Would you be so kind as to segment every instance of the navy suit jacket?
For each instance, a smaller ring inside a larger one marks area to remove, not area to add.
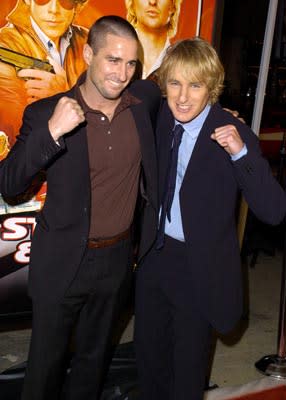
[[[187,246],[188,260],[186,275],[181,277],[179,290],[185,293],[186,305],[195,298],[200,309],[213,326],[220,331],[225,332],[231,329],[240,317],[242,310],[242,293],[240,251],[237,235],[236,216],[238,195],[240,191],[257,217],[267,223],[276,224],[282,220],[286,212],[286,199],[284,191],[274,178],[266,160],[262,158],[257,137],[249,128],[228,112],[224,111],[219,104],[215,104],[211,108],[198,137],[195,147],[188,165],[180,191],[180,204],[182,216],[183,229]],[[159,199],[162,199],[163,188],[166,175],[171,138],[170,133],[174,125],[174,119],[166,101],[164,101],[158,118],[156,138],[158,150],[159,172]],[[215,128],[227,124],[232,124],[236,126],[249,151],[238,161],[232,162],[229,154],[210,137]],[[145,232],[152,231],[152,221],[146,218],[145,224]],[[155,224],[159,223],[157,217]]]

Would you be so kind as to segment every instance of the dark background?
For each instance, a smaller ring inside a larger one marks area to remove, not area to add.
[[[222,1],[218,0],[217,21],[214,34],[214,44],[220,55],[226,71],[225,90],[220,102],[230,108],[237,109],[250,126],[251,122],[257,82],[264,38],[269,2],[265,0],[228,0]],[[285,127],[286,83],[286,49],[285,12],[285,0],[280,0],[278,6],[273,43],[264,104],[264,109],[260,128]]]

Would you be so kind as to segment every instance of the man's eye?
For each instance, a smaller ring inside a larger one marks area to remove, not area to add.
[[[193,83],[192,82],[191,87],[196,88],[201,88],[202,86],[202,84],[198,83]]]

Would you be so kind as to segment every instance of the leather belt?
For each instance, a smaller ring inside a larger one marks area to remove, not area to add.
[[[117,235],[110,238],[92,238],[88,239],[87,246],[87,247],[91,249],[98,248],[103,248],[111,246],[123,240],[128,238],[130,234],[130,229],[127,229],[127,230]]]

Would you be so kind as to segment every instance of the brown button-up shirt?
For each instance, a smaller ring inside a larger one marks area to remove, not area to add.
[[[141,102],[125,90],[124,92],[121,101],[117,107],[111,122],[101,111],[91,109],[85,102],[81,94],[79,87],[77,87],[77,98],[85,114],[87,125],[87,133],[91,186],[91,203],[90,238],[106,238],[114,236],[124,231],[129,228],[132,222],[138,191],[138,185],[141,161],[141,156],[139,138],[134,119],[129,106]]]

